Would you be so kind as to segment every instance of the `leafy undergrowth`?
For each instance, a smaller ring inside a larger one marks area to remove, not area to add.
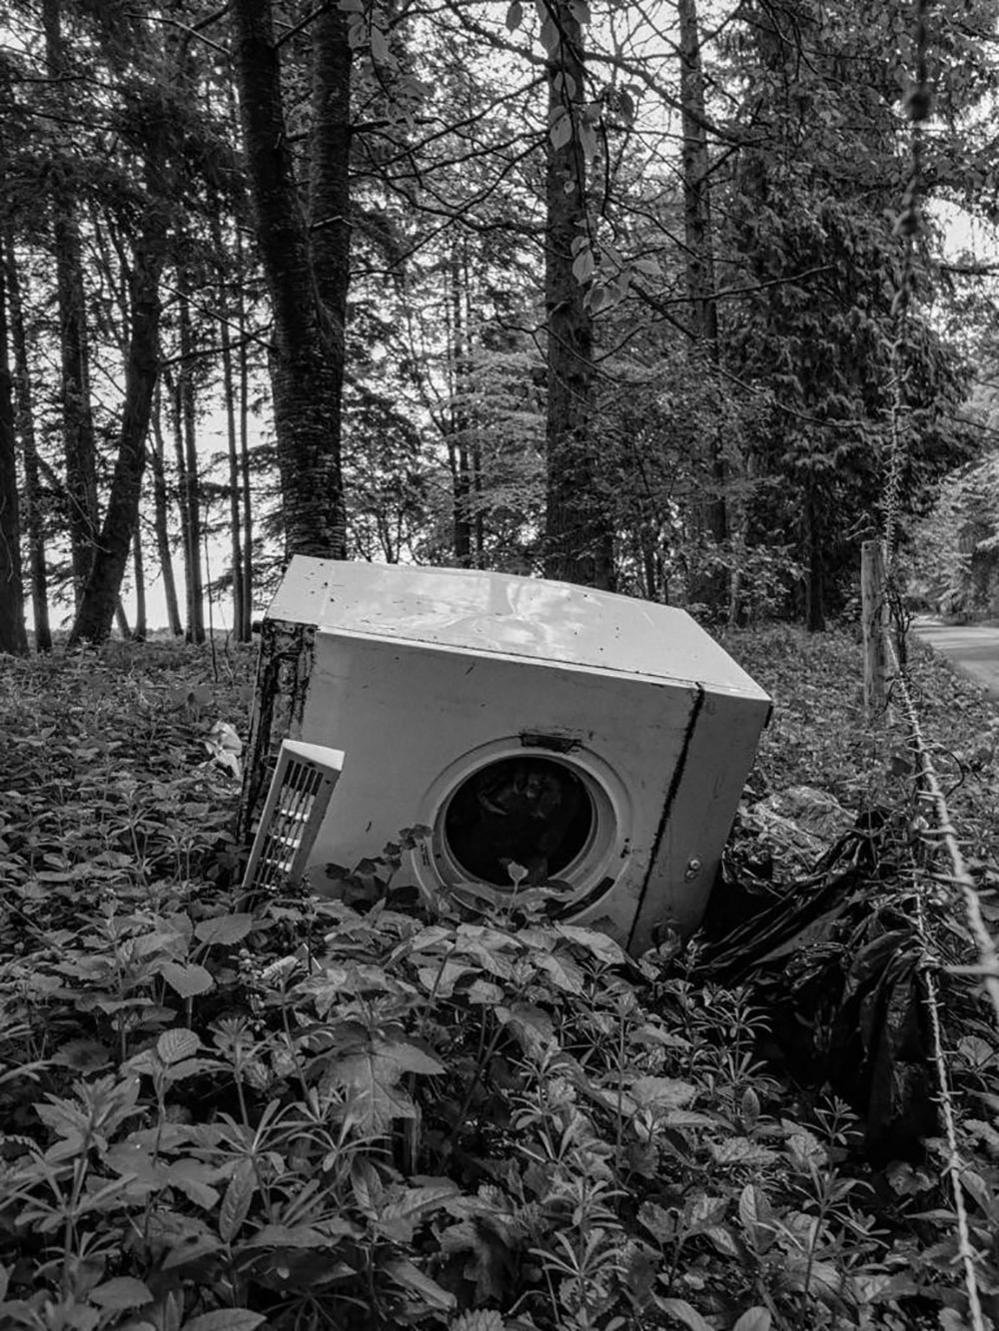
[[[753,632],[731,632],[724,641],[729,652],[771,693],[775,713],[761,744],[758,761],[750,785],[756,798],[800,784],[819,786],[854,811],[886,803],[894,807],[911,794],[912,761],[904,728],[892,712],[883,724],[868,726],[862,707],[862,657],[856,634],[838,631],[810,636],[784,625]],[[973,855],[993,863],[999,859],[999,826],[996,791],[999,780],[999,705],[989,701],[984,691],[958,674],[939,656],[910,638],[908,668],[914,697],[933,761],[956,819]]]
[[[603,935],[548,920],[542,894],[522,894],[473,918],[455,898],[418,905],[404,887],[352,906],[292,892],[243,911],[235,886],[239,860],[228,833],[237,795],[218,723],[244,728],[251,657],[223,657],[213,684],[210,658],[192,649],[117,647],[99,653],[0,666],[0,881],[0,1326],[170,1331],[421,1326],[470,1331],[829,1328],[963,1327],[971,1324],[940,1140],[933,1135],[917,1157],[870,1165],[860,1149],[865,1127],[852,1108],[815,1085],[799,1092],[757,1061],[768,1018],[747,989],[702,982],[697,949],[629,960]],[[823,786],[854,812],[887,806],[912,831],[905,746],[890,728],[869,735],[859,720],[858,648],[846,637],[811,638],[783,629],[733,636],[729,648],[776,697],[778,708],[751,781],[749,803],[792,785]],[[999,1326],[999,1092],[995,1043],[970,990],[947,1052],[961,1094],[965,1195],[984,1309]],[[954,809],[976,829],[985,822],[995,729],[987,709],[937,664],[920,664],[928,728],[964,766]]]

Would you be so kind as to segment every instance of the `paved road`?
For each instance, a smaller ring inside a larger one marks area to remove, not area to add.
[[[911,627],[920,639],[941,653],[957,668],[985,687],[992,698],[999,700],[999,627],[984,625],[948,625],[932,619],[917,619]]]

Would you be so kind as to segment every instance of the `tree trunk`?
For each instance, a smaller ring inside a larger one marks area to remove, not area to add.
[[[813,483],[809,479],[806,483],[804,511],[805,535],[805,547],[807,554],[807,567],[805,585],[805,619],[807,629],[811,632],[822,632],[826,629],[825,612],[823,538],[819,503]]]
[[[242,523],[242,549],[243,563],[241,580],[243,596],[242,619],[247,642],[252,638],[254,573],[253,564],[253,510],[249,440],[249,342],[244,280],[249,267],[243,244],[242,231],[238,225],[235,230],[235,287],[236,321],[239,339],[238,354],[239,413],[238,420],[240,504]],[[234,117],[237,113],[235,92],[231,79],[227,86],[230,112]]]
[[[70,646],[82,639],[97,642],[108,637],[132,541],[138,523],[139,501],[146,454],[146,440],[158,370],[158,336],[160,312],[159,281],[165,257],[167,230],[165,208],[153,199],[148,199],[135,244],[132,269],[129,276],[131,325],[125,368],[125,392],[117,454],[107,508],[96,554],[70,637]]]
[[[299,203],[281,93],[278,55],[273,36],[270,0],[233,0],[233,54],[257,239],[272,306],[274,326],[270,371],[287,556],[296,553],[342,558],[347,554],[340,453],[340,419],[344,362],[344,327],[349,254],[349,80],[351,56],[344,13],[332,5],[312,23],[313,61],[310,221],[307,226]]]
[[[241,499],[243,530],[243,622],[248,642],[252,635],[253,609],[253,509],[251,483],[251,464],[249,444],[249,360],[245,301],[241,287],[237,291],[238,309],[238,323],[240,335],[239,358],[239,448]],[[238,253],[242,258],[242,250],[238,245]]]
[[[449,465],[452,477],[453,547],[455,562],[459,567],[472,567],[472,524],[470,518],[471,477],[469,464],[467,395],[468,361],[467,335],[462,282],[463,275],[455,241],[446,274],[446,325],[449,343],[448,352],[450,386],[448,449]]]
[[[705,123],[704,85],[696,4],[696,0],[678,0],[681,48],[682,155],[687,285],[691,306],[691,331],[712,365],[718,362],[718,334],[710,195],[710,164]]]
[[[705,122],[704,87],[696,0],[678,0],[681,54],[682,155],[687,288],[691,306],[691,333],[709,372],[717,369],[719,361],[718,327],[710,200],[710,163]],[[723,441],[719,429],[708,429],[707,495],[693,499],[696,507],[695,525],[717,548],[728,539]],[[704,602],[717,610],[728,603],[727,579],[724,568],[695,568],[688,591],[691,601]]]
[[[590,423],[594,407],[593,327],[584,285],[573,272],[574,242],[588,235],[586,163],[580,134],[585,93],[582,29],[568,0],[546,0],[550,20],[559,34],[548,63],[550,133],[546,141],[546,170],[545,295],[547,322],[546,503],[545,575],[605,589],[613,585],[613,529],[604,497],[600,494],[598,457]],[[571,134],[558,134],[558,124],[571,125]]]
[[[223,381],[223,393],[225,405],[230,517],[230,536],[233,606],[233,634],[237,642],[250,641],[249,621],[245,617],[246,598],[243,587],[244,567],[241,533],[241,521],[239,456],[234,377],[226,285],[223,274],[219,284],[219,326],[222,355]],[[217,241],[221,247],[221,236]]]
[[[205,642],[200,475],[197,441],[196,401],[193,375],[194,340],[192,334],[189,303],[186,294],[186,277],[178,273],[178,284],[182,293],[179,302],[179,333],[181,363],[177,383],[179,432],[178,439],[178,456],[182,455],[181,481],[184,497],[182,511],[186,517],[184,542],[187,597],[187,642],[198,643]]]
[[[186,452],[184,440],[182,395],[179,378],[175,378],[171,369],[167,368],[163,373],[163,383],[169,395],[171,429],[177,480],[175,493],[180,521],[180,544],[185,596],[184,626],[188,636],[192,620],[191,597],[189,501],[189,490],[187,482]]]
[[[5,266],[8,289],[11,331],[14,354],[16,425],[21,444],[24,476],[24,515],[26,519],[32,607],[35,630],[35,647],[38,652],[51,652],[52,644],[48,599],[48,581],[44,529],[41,508],[39,470],[29,363],[19,278],[12,235],[8,232],[4,238]]]
[[[93,562],[98,521],[95,433],[90,392],[89,359],[80,236],[74,196],[66,185],[58,181],[53,195],[53,231],[61,362],[61,395],[68,504],[67,525],[70,540],[75,603],[78,610],[85,584]],[[43,22],[48,73],[55,82],[67,75],[67,63],[61,28],[61,0],[43,0]]]
[[[158,556],[163,581],[169,627],[172,634],[179,637],[183,635],[183,627],[180,616],[170,546],[168,494],[165,471],[165,449],[160,418],[160,407],[158,399],[152,415],[152,431],[153,441],[149,451],[153,472],[154,514]]]
[[[136,615],[132,633],[133,640],[145,641],[148,629],[144,558],[142,544],[141,524],[136,529],[133,541],[133,572],[136,601]]]
[[[13,398],[8,344],[6,274],[0,262],[0,653],[24,655],[29,651],[25,625],[20,542],[20,529]]]

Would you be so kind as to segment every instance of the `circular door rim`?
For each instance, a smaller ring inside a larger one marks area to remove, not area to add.
[[[609,892],[626,868],[630,857],[633,819],[632,799],[614,769],[597,754],[580,745],[563,752],[541,746],[525,745],[519,734],[500,738],[469,750],[445,768],[423,796],[417,822],[432,829],[430,837],[422,845],[422,854],[413,855],[413,868],[421,888],[430,892],[472,881],[448,848],[443,829],[449,804],[465,782],[483,769],[508,758],[539,757],[564,766],[582,782],[594,808],[595,824],[583,849],[557,874],[557,881],[573,881],[573,891],[567,894],[558,914],[570,917],[575,903],[594,905],[594,891],[600,888],[597,900]],[[493,883],[484,884],[492,890],[504,891]]]

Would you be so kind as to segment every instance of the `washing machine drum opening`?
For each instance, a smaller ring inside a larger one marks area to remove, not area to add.
[[[539,884],[555,877],[576,859],[592,839],[596,819],[593,800],[583,781],[565,764],[543,757],[519,756],[495,760],[465,779],[452,795],[444,816],[444,836],[454,862],[473,879],[512,890],[511,863],[527,870],[526,883]]]

